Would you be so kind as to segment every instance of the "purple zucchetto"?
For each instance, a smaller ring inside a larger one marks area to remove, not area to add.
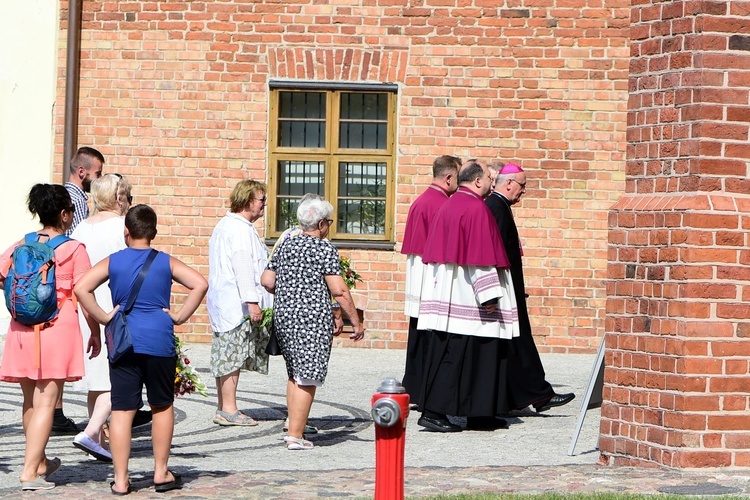
[[[499,174],[512,174],[519,173],[523,172],[523,169],[518,165],[511,163],[506,163],[499,172]]]

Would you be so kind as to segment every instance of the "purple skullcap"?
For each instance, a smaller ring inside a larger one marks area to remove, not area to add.
[[[512,174],[519,173],[523,172],[523,169],[519,166],[515,164],[511,163],[506,163],[499,172],[499,174]]]

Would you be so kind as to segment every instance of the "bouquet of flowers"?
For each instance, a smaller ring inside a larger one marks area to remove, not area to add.
[[[351,261],[349,257],[341,256],[340,259],[340,270],[343,278],[348,288],[352,289],[356,287],[356,282],[358,281],[362,282],[363,281],[360,274],[355,271],[351,266]]]
[[[177,354],[177,363],[174,384],[174,393],[177,398],[197,391],[201,396],[208,397],[206,386],[190,365],[190,361],[184,354],[182,341],[175,335],[175,346]]]

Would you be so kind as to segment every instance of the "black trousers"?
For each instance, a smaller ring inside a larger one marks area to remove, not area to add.
[[[507,384],[506,372],[507,368],[508,340],[486,338],[432,331],[425,363],[424,375],[420,391],[418,407],[420,411],[427,411],[454,416],[479,417],[489,417],[507,413],[509,409],[506,392]]]

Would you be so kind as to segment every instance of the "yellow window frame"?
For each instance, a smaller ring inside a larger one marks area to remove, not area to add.
[[[328,236],[330,240],[368,242],[394,242],[395,200],[395,141],[397,96],[396,92],[359,90],[355,86],[350,89],[338,89],[334,90],[307,88],[302,89],[288,88],[271,88],[270,103],[268,174],[268,191],[269,201],[266,211],[266,236],[272,238],[280,236],[281,231],[277,230],[277,201],[279,197],[279,161],[307,161],[324,163],[324,197],[334,206],[334,223]],[[362,234],[338,232],[338,217],[339,187],[338,166],[340,162],[366,162],[386,163],[384,234]],[[340,96],[346,93],[376,93],[388,95],[386,149],[382,150],[339,148]],[[281,92],[322,92],[326,93],[325,148],[318,148],[278,147],[279,107],[279,96]]]

